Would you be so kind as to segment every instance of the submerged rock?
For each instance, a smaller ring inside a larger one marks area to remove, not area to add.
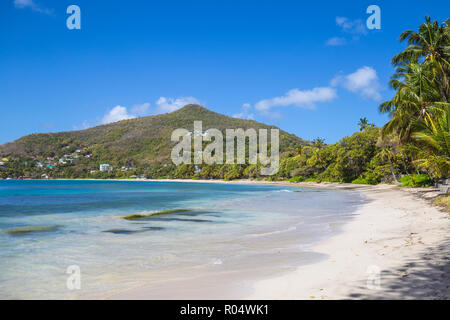
[[[54,225],[50,226],[34,226],[18,227],[4,230],[4,232],[5,232],[11,235],[19,235],[24,234],[35,233],[50,232],[55,230],[58,229],[58,226]]]
[[[153,212],[154,213],[144,214],[135,214],[123,217],[123,219],[130,220],[147,219],[152,217],[155,216],[167,214],[177,213],[182,212],[186,212],[191,210],[185,209],[168,209],[170,210],[165,210]]]
[[[159,227],[145,227],[145,228],[138,230],[120,229],[113,229],[102,231],[105,232],[117,234],[132,234],[145,232],[155,230],[162,230],[165,228]]]

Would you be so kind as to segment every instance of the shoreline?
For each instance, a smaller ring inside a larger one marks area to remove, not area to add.
[[[216,278],[210,274],[199,274],[192,278],[182,280],[184,297],[194,299],[375,299],[450,299],[450,215],[439,207],[433,206],[429,200],[438,194],[433,188],[402,188],[392,185],[361,185],[338,183],[323,183],[305,182],[301,183],[242,180],[233,181],[172,179],[51,179],[60,180],[167,182],[278,185],[345,190],[364,194],[368,200],[355,211],[351,220],[345,223],[337,234],[312,245],[307,249],[327,257],[319,261],[297,266],[291,271],[281,272],[275,269],[260,279],[251,279],[252,273],[237,274],[232,284]],[[171,299],[166,287],[162,296],[150,294],[151,290],[146,290],[146,283],[103,297],[107,299]],[[223,296],[220,292],[225,286],[234,296]]]
[[[257,282],[253,288],[253,292],[247,299],[450,299],[450,256],[448,231],[450,231],[449,215],[418,196],[430,191],[425,190],[404,189],[388,185],[367,186],[355,185],[341,185],[329,184],[322,187],[351,189],[363,193],[370,201],[356,211],[355,218],[344,225],[340,233],[312,247],[315,252],[326,254],[329,258],[324,261],[300,267],[294,272],[281,276]]]
[[[147,181],[168,181],[210,183],[279,185],[336,189],[343,189],[364,194],[369,200],[355,211],[353,219],[343,225],[341,231],[335,235],[311,246],[310,250],[327,256],[327,259],[300,266],[294,271],[281,274],[277,270],[273,270],[273,276],[247,284],[235,292],[239,295],[238,299],[411,299],[450,299],[450,222],[448,213],[431,204],[428,199],[437,194],[430,188],[407,189],[391,185],[362,185],[331,183],[302,183],[255,181],[246,180],[234,181],[189,180],[179,179],[171,180],[160,179]],[[145,286],[119,295],[120,299],[146,299]],[[204,299],[224,298],[213,288],[208,294],[208,288],[195,295]],[[192,285],[203,282],[199,277],[186,283]]]

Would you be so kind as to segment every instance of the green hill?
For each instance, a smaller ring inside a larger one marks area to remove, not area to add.
[[[228,128],[258,129],[263,128],[277,128],[254,121],[229,117],[209,110],[199,105],[187,105],[181,109],[171,113],[121,121],[78,131],[32,134],[21,138],[13,142],[0,145],[0,157],[30,159],[41,162],[44,166],[48,166],[52,161],[56,162],[60,159],[69,159],[71,165],[79,172],[98,168],[99,163],[109,163],[115,167],[128,166],[138,167],[152,165],[170,163],[170,153],[174,144],[170,139],[172,131],[178,128],[192,130],[194,121],[200,119],[203,123],[203,129],[216,128],[224,132]],[[280,152],[294,149],[301,144],[310,144],[294,135],[280,130]],[[56,163],[57,167],[61,163]]]

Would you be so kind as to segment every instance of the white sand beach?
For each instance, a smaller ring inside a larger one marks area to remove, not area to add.
[[[198,275],[191,277],[182,276],[171,284],[163,283],[157,290],[144,284],[103,298],[118,299],[178,299],[182,298],[197,299],[374,299],[450,299],[450,232],[449,214],[441,209],[432,205],[426,198],[436,194],[432,189],[406,189],[388,185],[367,186],[361,185],[321,183],[300,183],[295,185],[325,188],[341,188],[365,194],[369,200],[354,213],[354,218],[344,225],[338,234],[310,247],[312,251],[324,254],[328,257],[316,263],[303,265],[290,272],[280,274],[279,270],[273,270],[272,276],[252,281],[247,280],[248,274]],[[232,182],[207,181],[197,181],[216,183],[272,183],[272,182],[238,181]],[[174,289],[181,286],[183,290],[177,294]],[[294,184],[273,182],[279,184],[294,185]]]
[[[295,272],[256,283],[253,292],[248,298],[257,299],[420,299],[450,299],[450,226],[448,213],[430,205],[425,199],[420,199],[419,195],[427,190],[414,190],[385,185],[373,186],[355,186],[347,185],[341,187],[352,188],[367,195],[370,201],[356,212],[356,218],[344,226],[344,231],[332,238],[313,247],[314,251],[327,254],[329,258],[325,261],[300,267]],[[374,277],[376,269],[380,271],[379,288]],[[334,188],[339,186],[327,185]]]

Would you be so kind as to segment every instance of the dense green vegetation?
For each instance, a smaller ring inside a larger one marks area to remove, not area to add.
[[[450,31],[449,20],[441,24],[426,17],[426,21],[419,28],[418,32],[407,30],[400,35],[400,40],[408,42],[408,47],[392,59],[392,63],[396,66],[396,71],[390,82],[391,87],[396,90],[394,97],[380,105],[380,112],[389,113],[391,119],[382,129],[382,137],[385,138],[393,135],[398,138],[401,144],[409,148],[416,161],[416,166],[437,178],[448,176],[450,165],[450,87],[449,83],[450,71]]]
[[[224,133],[226,128],[241,128],[246,129],[275,128],[257,122],[227,117],[195,105],[189,105],[173,113],[123,121],[80,131],[46,134],[35,134],[24,137],[14,142],[0,146],[0,158],[8,156],[8,161],[0,167],[0,178],[14,177],[53,178],[126,178],[135,177],[158,178],[221,179],[229,180],[242,178],[280,180],[288,180],[293,182],[310,181],[350,182],[359,184],[396,183],[406,186],[428,186],[436,179],[449,177],[450,165],[450,85],[450,47],[449,20],[441,24],[426,17],[426,22],[420,25],[418,31],[405,31],[400,36],[400,41],[407,41],[407,48],[393,57],[392,62],[396,69],[389,83],[396,92],[392,99],[381,104],[378,110],[389,115],[390,119],[382,128],[378,128],[363,117],[355,125],[356,132],[334,144],[326,145],[323,139],[318,138],[311,143],[280,130],[280,168],[277,174],[268,178],[260,175],[260,165],[174,165],[170,160],[170,151],[174,144],[170,140],[171,132],[177,128],[193,129],[194,120],[203,120],[203,129],[216,128]],[[110,172],[98,172],[98,166],[102,163],[110,163],[116,169]]]
[[[423,187],[428,186],[432,184],[432,181],[428,175],[424,174],[414,174],[412,175],[406,175],[399,179],[399,182],[402,183],[402,186],[407,187]]]
[[[350,137],[343,138],[339,143],[324,147],[316,146],[304,147],[294,156],[283,159],[283,169],[280,173],[282,177],[290,177],[290,181],[300,181],[312,178],[319,181],[337,181],[370,184],[375,184],[383,181],[401,183],[405,186],[426,186],[432,183],[431,177],[436,179],[448,177],[450,168],[450,88],[449,84],[450,72],[450,35],[449,20],[441,24],[426,17],[425,22],[419,28],[418,32],[407,30],[400,35],[400,41],[407,41],[408,45],[406,49],[393,57],[392,64],[397,68],[389,83],[396,92],[392,99],[381,104],[380,111],[389,114],[390,120],[380,130],[369,124],[367,118],[361,118],[358,124],[361,130]],[[401,177],[399,182],[397,177]]]
[[[188,105],[183,108],[172,113],[127,120],[78,131],[29,135],[12,142],[0,146],[0,159],[6,157],[10,160],[4,165],[0,167],[0,178],[19,177],[40,178],[46,175],[52,178],[95,178],[99,179],[139,177],[185,177],[186,173],[195,171],[194,166],[177,168],[173,165],[170,159],[170,153],[175,143],[171,142],[171,134],[176,128],[193,129],[194,121],[201,120],[203,125],[203,129],[216,128],[224,134],[226,129],[236,128],[249,129],[273,129],[277,127],[267,125],[254,121],[229,117],[216,113],[197,105]],[[280,130],[280,152],[293,149],[300,145],[310,143],[292,135]],[[99,172],[99,165],[103,163],[109,163],[115,170],[111,172]],[[228,169],[221,174],[220,178],[235,178],[234,170]],[[212,177],[218,177],[215,173]]]

